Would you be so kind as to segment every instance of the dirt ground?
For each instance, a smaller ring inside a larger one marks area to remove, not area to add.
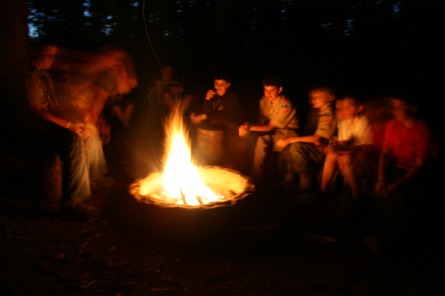
[[[135,151],[135,143],[124,134],[114,134],[110,143],[104,147],[114,184],[93,187],[93,200],[101,212],[89,222],[71,221],[42,213],[29,197],[30,188],[23,184],[22,172],[9,167],[2,174],[1,234],[1,295],[328,295],[445,295],[444,282],[443,225],[432,225],[429,230],[412,229],[393,249],[389,257],[379,258],[372,255],[362,242],[367,211],[358,219],[340,219],[340,205],[334,198],[317,202],[275,186],[261,184],[249,195],[232,206],[191,210],[161,207],[137,202],[128,191],[129,185],[145,171],[143,160],[160,158],[156,153],[139,158],[128,155],[129,145]]]

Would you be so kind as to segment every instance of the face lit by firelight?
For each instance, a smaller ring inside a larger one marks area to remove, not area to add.
[[[214,88],[219,96],[223,96],[227,91],[227,90],[230,86],[230,82],[228,82],[225,80],[219,79],[215,79],[214,82]]]
[[[264,85],[264,97],[270,101],[273,101],[277,99],[282,91],[282,87],[273,86],[269,85]]]
[[[319,109],[324,107],[328,105],[334,98],[334,97],[331,93],[326,90],[316,89],[317,90],[312,90],[309,95],[310,101],[311,104],[313,108]]]
[[[342,121],[354,118],[358,113],[360,111],[360,107],[356,105],[354,99],[350,98],[343,98],[345,99],[337,100],[336,103],[336,112],[338,120]]]

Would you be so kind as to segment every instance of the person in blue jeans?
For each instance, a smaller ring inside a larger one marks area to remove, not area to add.
[[[337,125],[337,118],[333,106],[335,95],[331,88],[326,86],[313,86],[308,92],[311,106],[311,113],[308,117],[310,121],[315,123],[312,131],[308,130],[305,134],[283,138],[277,142],[277,146],[283,150],[282,155],[282,162],[284,173],[284,178],[283,183],[293,183],[295,174],[299,179],[299,190],[304,191],[312,189],[316,182],[314,179],[318,169],[323,165],[325,155],[323,142],[328,141],[334,133]]]
[[[45,154],[56,152],[63,164],[62,187],[62,197],[60,207],[61,213],[68,218],[87,218],[91,212],[91,207],[86,205],[86,201],[91,195],[87,157],[82,137],[85,132],[85,123],[67,120],[60,111],[59,103],[55,95],[51,77],[48,71],[54,61],[58,48],[51,45],[45,45],[35,50],[30,57],[31,67],[27,73],[25,82],[28,102],[32,112],[29,124],[29,132],[33,145],[33,158],[36,168],[41,171],[44,167]],[[43,178],[44,172],[40,171],[38,176]],[[45,180],[39,180],[41,185]]]

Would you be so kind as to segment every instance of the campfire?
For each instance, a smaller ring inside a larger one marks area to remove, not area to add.
[[[166,207],[197,208],[210,208],[235,204],[238,200],[244,198],[253,191],[254,186],[249,179],[238,172],[230,169],[217,166],[197,166],[192,158],[191,145],[188,131],[184,123],[182,106],[178,103],[172,110],[164,125],[166,137],[162,172],[153,172],[144,178],[136,180],[130,185],[130,192],[138,201]]]

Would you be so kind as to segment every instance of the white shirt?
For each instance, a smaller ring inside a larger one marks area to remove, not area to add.
[[[372,137],[371,133],[370,126],[365,116],[361,116],[354,117],[356,118],[340,121],[338,123],[338,141],[345,141],[352,140],[352,145],[354,146],[368,144],[372,144]]]

